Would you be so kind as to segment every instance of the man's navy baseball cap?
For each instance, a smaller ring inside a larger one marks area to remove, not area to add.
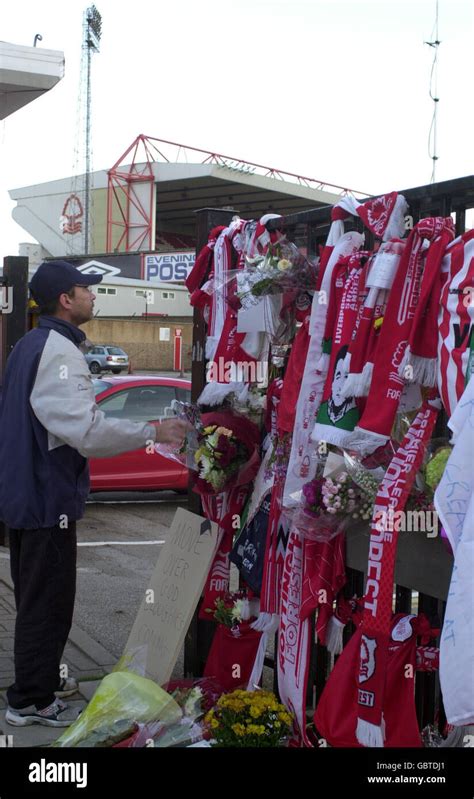
[[[102,281],[103,275],[91,274],[84,274],[67,261],[62,260],[42,262],[35,273],[29,284],[30,291],[36,303],[41,306],[46,304],[56,299],[63,293],[68,292],[75,286],[87,286],[94,285]]]

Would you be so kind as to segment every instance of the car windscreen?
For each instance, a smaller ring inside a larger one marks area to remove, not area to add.
[[[107,350],[108,354],[113,355],[126,355],[126,353],[121,349],[117,347],[107,347]]]
[[[94,393],[96,397],[101,393],[107,389],[111,388],[111,383],[107,381],[100,379],[93,379],[93,383]]]

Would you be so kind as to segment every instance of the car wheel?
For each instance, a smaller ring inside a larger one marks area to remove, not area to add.
[[[112,373],[115,374],[121,374],[119,373],[123,370],[119,369],[111,369]]]
[[[95,375],[100,374],[101,370],[100,364],[97,362],[92,362],[89,367],[91,373]]]

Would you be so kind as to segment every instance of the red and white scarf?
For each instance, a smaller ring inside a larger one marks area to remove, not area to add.
[[[359,288],[363,272],[362,259],[366,260],[366,255],[358,252],[343,261],[343,271],[337,274],[342,283],[342,287],[338,292],[337,281],[331,292],[339,306],[336,312],[328,344],[330,348],[329,363],[323,395],[316,422],[311,437],[313,441],[324,441],[343,448],[345,439],[353,429],[359,418],[359,409],[353,397],[342,397],[341,390],[346,380],[346,358],[353,330],[358,316],[359,306]]]
[[[403,252],[389,298],[376,354],[372,381],[364,413],[353,433],[346,441],[346,445],[364,455],[368,455],[388,441],[405,384],[405,377],[400,376],[399,370],[404,358],[407,345],[413,332],[414,321],[423,310],[419,305],[420,295],[426,300],[430,293],[424,290],[424,284],[433,287],[441,266],[442,249],[435,240],[451,234],[452,222],[451,218],[436,217],[420,220],[411,233]],[[436,325],[425,331],[424,357],[436,356],[437,340]],[[427,259],[425,269],[424,260],[424,239],[435,242],[434,257]]]
[[[317,609],[316,633],[318,641],[325,644],[327,627],[332,615],[333,600],[346,582],[345,561],[345,537],[343,533],[326,542],[306,540],[305,545],[304,572],[301,607],[300,614],[302,619],[308,618]]]
[[[330,296],[333,270],[341,257],[349,256],[363,245],[364,237],[355,231],[342,236],[332,250],[325,269],[320,291],[314,293],[309,332],[311,337],[308,349],[302,382],[297,404],[292,445],[283,498],[283,507],[288,508],[295,508],[299,502],[298,495],[305,483],[314,477],[316,469],[318,443],[311,440],[311,435],[322,398],[326,375],[317,371],[317,365],[320,361],[322,353],[322,345]]]
[[[234,534],[236,530],[234,523],[236,516],[240,516],[243,511],[248,495],[249,485],[241,485],[219,494],[202,494],[201,499],[205,516],[219,525],[219,536],[217,550],[207,577],[199,613],[200,618],[207,621],[212,620],[215,609],[215,603],[218,598],[222,598],[229,592],[230,572],[230,562],[229,557],[232,547]]]
[[[306,690],[309,666],[311,639],[311,627],[309,618],[302,620],[300,610],[301,610],[305,541],[294,527],[290,533],[284,564],[281,591],[281,613],[278,634],[278,686],[281,699],[287,708],[294,716],[293,734],[290,746],[312,746],[306,734]]]
[[[220,341],[228,310],[227,300],[229,288],[229,272],[232,268],[232,238],[243,223],[241,219],[237,218],[226,227],[220,234],[215,244],[214,251],[214,273],[210,291],[212,302],[206,345],[206,356],[207,360],[213,360]]]
[[[347,360],[348,377],[342,390],[342,396],[347,397],[367,396],[369,392],[376,350],[380,332],[380,324],[384,316],[387,298],[397,271],[400,259],[405,243],[396,239],[383,243],[368,264],[368,274],[365,281],[365,299],[359,310],[359,315],[355,324]]]
[[[260,602],[260,612],[262,623],[269,620],[269,616],[280,613],[280,595],[283,567],[288,538],[289,528],[288,520],[282,514],[282,507],[281,503],[284,481],[282,477],[277,476],[274,482],[271,499],[270,511],[268,524]]]
[[[202,248],[197,256],[192,269],[185,282],[187,289],[191,294],[200,288],[208,276],[211,265],[212,258],[217,239],[225,228],[224,226],[219,226],[214,228],[210,231],[207,244]]]
[[[398,536],[398,524],[393,524],[392,512],[403,511],[417,472],[422,462],[426,445],[430,439],[441,403],[432,391],[432,398],[424,402],[388,467],[378,491],[374,506],[370,539],[363,617],[361,629],[360,665],[358,679],[358,719],[356,735],[361,745],[381,747],[384,741],[383,720],[385,682],[392,611],[393,583],[396,551]]]
[[[363,221],[365,226],[373,233],[376,238],[386,241],[391,238],[397,238],[403,236],[405,229],[405,216],[408,205],[403,195],[398,195],[395,191],[361,203],[351,196],[343,197],[335,207],[339,210],[339,218],[341,218],[340,211],[345,212],[345,217],[349,215],[357,216]]]
[[[438,317],[438,351],[437,382],[443,404],[448,416],[452,415],[464,390],[469,351],[474,335],[474,230],[470,230],[454,240],[447,248],[442,262],[441,271],[444,278]]]

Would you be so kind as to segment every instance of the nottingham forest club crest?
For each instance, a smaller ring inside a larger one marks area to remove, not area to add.
[[[60,229],[63,235],[73,235],[82,231],[82,220],[84,213],[82,203],[79,197],[73,193],[67,197],[63,207],[62,214],[60,217]]]
[[[375,671],[375,651],[377,644],[375,640],[364,635],[362,635],[360,649],[360,659],[359,682],[360,683],[367,681],[372,677]]]

